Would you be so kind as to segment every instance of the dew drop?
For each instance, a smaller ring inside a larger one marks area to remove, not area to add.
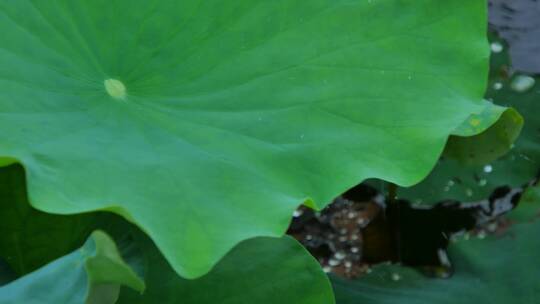
[[[502,44],[498,42],[494,42],[492,43],[491,43],[490,47],[492,52],[495,53],[500,53],[504,48]]]
[[[397,281],[401,280],[401,276],[397,273],[392,273],[391,278],[393,281]]]
[[[531,160],[527,155],[520,153],[519,156],[520,157],[528,161],[532,161]]]
[[[331,266],[334,267],[334,266],[338,266],[340,263],[340,261],[335,259],[330,259],[328,263],[330,267]]]
[[[503,85],[501,82],[495,82],[493,85],[493,89],[498,90],[502,89]]]
[[[520,75],[516,77],[515,77],[511,84],[511,88],[515,91],[521,93],[525,92],[532,88],[535,84],[535,79],[532,77],[524,75]]]
[[[491,233],[494,233],[498,228],[498,224],[495,222],[493,222],[488,225],[487,225],[486,229]]]
[[[344,252],[340,251],[338,253],[337,251],[334,255],[335,258],[339,260],[343,260],[346,256],[346,254]]]
[[[474,127],[476,127],[480,125],[481,121],[480,119],[475,118],[471,118],[470,121],[470,125]]]
[[[491,173],[493,171],[493,167],[490,165],[485,165],[483,169],[484,172],[487,173]]]

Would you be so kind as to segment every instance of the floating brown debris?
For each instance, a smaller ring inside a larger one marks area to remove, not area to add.
[[[453,271],[451,263],[446,251],[450,241],[460,234],[471,235],[480,238],[503,231],[510,223],[500,216],[513,209],[518,203],[524,189],[537,182],[536,180],[523,187],[513,188],[504,186],[495,189],[489,198],[476,202],[442,201],[432,206],[414,205],[405,200],[396,200],[387,205],[384,196],[372,187],[364,184],[358,185],[337,198],[326,208],[319,212],[301,206],[296,212],[288,233],[301,242],[318,260],[325,271],[347,278],[353,278],[369,272],[370,265],[386,262],[398,263],[416,268],[428,275],[436,277],[449,277]]]

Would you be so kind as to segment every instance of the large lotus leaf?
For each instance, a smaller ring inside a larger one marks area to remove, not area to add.
[[[122,259],[112,239],[107,234],[97,231],[92,234],[83,247],[19,279],[0,287],[0,304],[38,304],[51,303],[74,304],[111,304],[117,301],[120,290],[120,284],[128,286],[141,292],[145,289],[144,283]]]
[[[366,304],[400,303],[409,304],[448,304],[461,303],[465,304],[486,303],[513,303],[532,304],[537,303],[540,296],[540,285],[538,281],[540,274],[540,262],[538,255],[540,244],[537,237],[540,232],[540,220],[535,222],[515,225],[502,237],[492,237],[482,240],[478,239],[466,241],[462,240],[451,246],[450,255],[455,265],[455,274],[449,279],[435,279],[429,278],[412,269],[394,265],[376,266],[371,273],[355,281],[348,281],[334,277],[333,281],[337,304],[361,303]]]
[[[495,161],[479,165],[463,164],[450,159],[443,159],[423,182],[411,188],[405,188],[399,189],[399,196],[414,200],[421,200],[426,203],[435,203],[440,200],[445,199],[476,200],[486,198],[495,187],[502,185],[520,186],[528,182],[536,176],[540,168],[540,118],[538,114],[540,110],[540,78],[525,78],[536,80],[533,86],[524,91],[516,89],[515,83],[521,79],[523,75],[508,75],[509,66],[507,48],[500,52],[494,52],[492,55],[489,85],[486,97],[492,99],[495,104],[512,107],[522,114],[525,121],[522,132],[508,153]],[[492,43],[505,47],[505,43],[493,35]],[[485,142],[485,147],[489,146],[490,142]]]
[[[0,55],[0,147],[1,163],[22,162],[27,170],[30,200],[36,208],[54,213],[76,213],[104,209],[121,214],[149,234],[177,272],[192,279],[205,273],[238,242],[256,236],[278,236],[284,234],[293,210],[302,202],[321,207],[349,187],[371,176],[410,186],[425,176],[434,165],[449,134],[472,113],[481,113],[486,106],[482,101],[488,59],[485,1],[394,0],[232,1],[129,1],[125,0],[49,1],[20,1],[0,1],[0,29],[2,36]]]
[[[284,303],[305,304],[335,304],[332,288],[327,277],[316,260],[295,240],[287,236],[278,239],[265,237],[255,238],[241,243],[220,261],[213,270],[204,276],[195,280],[181,279],[168,264],[157,249],[148,242],[140,242],[146,254],[147,274],[145,278],[148,288],[142,296],[133,290],[123,288],[120,297],[119,303],[134,304],[140,303],[187,304],[249,304],[253,303],[264,304]]]

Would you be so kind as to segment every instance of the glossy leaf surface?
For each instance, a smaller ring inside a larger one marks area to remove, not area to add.
[[[411,186],[425,176],[435,163],[452,131],[472,114],[484,111],[482,100],[487,69],[487,56],[485,2],[449,0],[309,1],[192,1],[107,1],[18,1],[0,2],[0,30],[3,34],[0,52],[0,163],[21,162],[27,170],[29,197],[36,209],[63,214],[102,210],[113,211],[135,223],[151,236],[178,274],[191,278],[203,275],[238,242],[257,236],[279,236],[284,233],[294,209],[301,203],[321,207],[343,191],[370,176]]]

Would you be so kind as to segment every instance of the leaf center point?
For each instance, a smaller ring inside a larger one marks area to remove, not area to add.
[[[107,92],[110,96],[116,99],[123,100],[125,100],[126,96],[126,88],[124,84],[120,81],[116,79],[107,79],[104,81],[104,85]]]

